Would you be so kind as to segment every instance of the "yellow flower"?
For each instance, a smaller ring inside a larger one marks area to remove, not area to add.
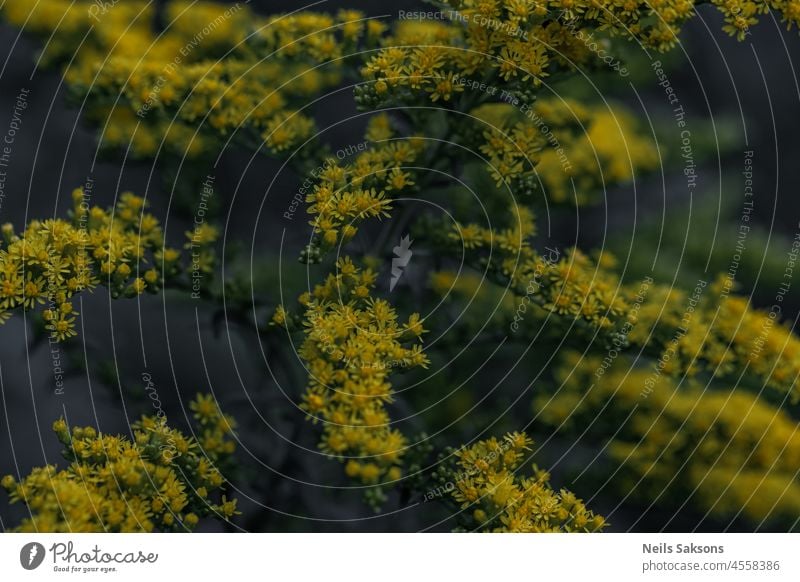
[[[399,325],[395,311],[387,302],[370,297],[368,290],[374,286],[374,273],[360,269],[346,256],[337,262],[336,273],[329,275],[324,284],[316,286],[310,299],[305,302],[305,339],[299,351],[310,371],[309,383],[302,405],[312,420],[323,422],[322,449],[335,457],[350,456],[345,465],[346,474],[367,484],[376,484],[384,480],[395,481],[401,476],[399,467],[406,444],[405,437],[390,425],[385,406],[393,400],[388,378],[395,367],[426,365],[427,359],[415,346],[407,347],[401,342],[405,331],[423,333],[419,315],[411,316],[408,326]],[[341,297],[353,297],[347,303],[341,301]],[[358,288],[366,290],[365,294],[357,293]]]
[[[125,191],[115,207],[105,210],[95,206],[75,214],[71,220],[52,219],[44,221],[32,220],[21,234],[15,234],[12,225],[4,227],[6,246],[0,250],[0,324],[5,323],[14,308],[30,310],[46,305],[42,315],[51,336],[60,341],[75,336],[77,315],[71,300],[77,293],[94,289],[99,283],[108,286],[112,297],[140,295],[150,286],[154,292],[161,281],[158,270],[143,268],[150,261],[161,262],[168,282],[180,275],[178,251],[164,247],[163,235],[157,218],[145,212],[145,200]],[[216,240],[217,229],[209,225],[202,225],[190,234],[198,245],[208,245]],[[206,273],[213,271],[215,257],[213,249],[203,249],[199,255],[199,269]],[[79,189],[72,194],[78,211],[83,208],[83,191]]]
[[[145,417],[133,425],[134,441],[128,441],[125,437],[99,434],[93,427],[74,427],[71,433],[63,419],[56,421],[52,428],[65,446],[64,455],[69,464],[66,469],[58,470],[52,466],[35,468],[19,484],[10,476],[4,477],[0,483],[9,494],[12,503],[21,502],[29,505],[30,517],[22,520],[16,531],[82,532],[175,530],[176,525],[173,513],[186,511],[182,526],[193,528],[202,517],[216,515],[206,498],[217,494],[223,482],[219,472],[208,463],[226,463],[233,448],[217,447],[199,451],[195,441],[168,427],[155,417]],[[201,424],[197,433],[201,441],[220,439],[231,444],[216,428]],[[235,514],[236,500],[228,500],[223,494],[219,510],[227,519]],[[178,457],[162,454],[165,449],[182,442],[186,443]],[[193,405],[202,407],[209,398],[198,396]]]
[[[794,476],[800,455],[800,437],[795,430],[796,423],[787,413],[743,389],[709,388],[706,384],[683,380],[679,383],[647,366],[631,367],[631,360],[622,358],[609,368],[604,368],[602,357],[570,353],[556,375],[560,388],[556,395],[536,398],[537,414],[542,421],[564,433],[610,424],[617,428],[607,451],[620,476],[613,481],[624,492],[631,483],[637,483],[632,495],[646,499],[658,494],[664,507],[682,505],[688,498],[701,512],[709,512],[723,519],[742,514],[754,523],[793,521],[800,510],[800,488]]]
[[[534,467],[534,474],[530,477],[520,474],[518,468],[524,459],[522,455],[509,455],[527,450],[533,442],[523,433],[510,433],[501,440],[490,438],[461,449],[455,453],[456,461],[453,466],[442,471],[441,479],[452,498],[464,508],[472,508],[470,529],[499,532],[585,532],[598,531],[604,527],[604,520],[585,508],[570,491],[562,490],[557,492],[550,488],[548,475]]]

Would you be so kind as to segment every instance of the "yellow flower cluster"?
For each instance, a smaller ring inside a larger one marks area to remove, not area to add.
[[[580,204],[594,200],[596,193],[611,185],[632,180],[637,170],[651,170],[658,165],[657,151],[652,141],[637,134],[632,116],[621,106],[586,106],[573,99],[539,99],[523,112],[511,104],[485,104],[470,113],[488,126],[477,146],[486,157],[490,171],[498,186],[509,187],[515,195],[531,196],[537,191],[543,191],[550,201],[558,203],[569,202]]]
[[[694,386],[684,381],[681,387],[666,377],[660,377],[652,391],[642,391],[654,374],[650,368],[630,368],[630,361],[623,358],[598,378],[596,373],[602,366],[601,358],[570,354],[557,374],[560,390],[552,397],[544,395],[537,398],[535,407],[540,420],[561,430],[583,431],[589,425],[599,434],[615,434],[607,450],[626,475],[623,485],[642,498],[666,497],[681,503],[689,496],[703,509],[723,518],[735,516],[740,510],[755,523],[783,520],[790,525],[800,511],[800,486],[795,475],[800,462],[800,434],[796,429],[796,421],[786,412],[742,389],[732,390]]]
[[[508,286],[511,291],[549,312],[583,322],[594,328],[610,330],[615,326],[622,324],[629,305],[620,288],[619,280],[607,266],[613,265],[614,259],[607,253],[600,255],[597,263],[578,249],[568,249],[564,253],[543,255],[531,247],[530,240],[535,231],[532,213],[526,207],[514,207],[515,214],[510,227],[499,231],[476,224],[462,225],[457,223],[449,233],[451,244],[460,249],[461,245],[472,253],[469,261],[474,264],[486,264],[488,257],[481,259],[476,251],[484,251],[493,258],[488,265],[490,275],[494,275],[494,280]]]
[[[309,386],[303,398],[302,407],[313,421],[323,423],[322,451],[346,462],[345,473],[367,484],[396,481],[401,477],[401,459],[407,444],[401,432],[392,427],[386,406],[393,401],[392,388],[389,378],[395,368],[409,368],[427,365],[428,361],[418,341],[424,332],[419,314],[412,314],[405,324],[399,323],[395,310],[384,300],[371,298],[370,293],[375,281],[375,272],[359,268],[346,257],[337,262],[336,274],[331,274],[324,283],[315,287],[312,293],[303,295],[299,300],[305,311],[302,317],[306,335],[299,352],[309,371]],[[288,326],[287,312],[280,308],[272,320],[277,325]]]
[[[423,95],[433,102],[450,102],[468,95],[463,102],[472,103],[499,99],[498,87],[530,103],[532,93],[546,77],[601,61],[599,50],[609,51],[608,40],[601,35],[622,36],[658,50],[667,50],[675,44],[681,25],[695,14],[695,2],[690,0],[612,0],[601,3],[591,0],[441,0],[436,2],[448,21],[399,21],[384,43],[386,47],[368,61],[362,72],[368,84],[356,90],[360,104],[367,106],[418,102]],[[800,15],[796,0],[713,0],[725,18],[724,30],[742,40],[756,20],[754,15],[767,12],[768,6],[779,12],[789,28],[798,23]]]
[[[543,256],[529,245],[534,232],[533,219],[528,209],[517,207],[511,228],[498,231],[475,224],[466,225],[456,224],[449,234],[451,249],[484,250],[493,259],[488,264],[488,274],[519,296],[551,313],[589,324],[591,328],[607,331],[609,341],[616,335],[620,349],[633,345],[644,349],[658,358],[657,371],[668,375],[706,373],[716,377],[734,377],[743,370],[772,388],[791,393],[795,400],[800,393],[796,380],[800,375],[800,339],[788,328],[777,321],[780,313],[753,309],[745,298],[731,294],[732,282],[724,277],[709,285],[702,280],[691,293],[664,285],[648,284],[635,313],[629,310],[636,296],[643,288],[639,285],[623,285],[612,271],[617,260],[607,252],[601,253],[595,261],[576,249],[568,250],[556,260]],[[473,266],[486,267],[488,260],[473,253],[468,259]]]
[[[180,431],[167,427],[164,416],[143,418],[133,425],[134,441],[129,441],[124,436],[103,435],[91,427],[69,427],[62,418],[53,424],[54,431],[65,448],[63,454],[69,465],[61,471],[52,465],[36,468],[18,483],[11,475],[2,478],[2,485],[9,493],[12,502],[23,502],[29,507],[32,517],[24,519],[16,530],[24,532],[136,532],[193,530],[201,517],[211,516],[226,520],[236,514],[236,500],[218,496],[226,482],[218,467],[226,463],[236,447],[230,435],[234,422],[221,412],[211,396],[198,395],[191,405],[198,424],[197,439],[183,435]]]
[[[76,79],[77,74],[66,76],[75,89],[85,87],[121,95],[128,106],[128,120],[135,123],[143,117],[153,116],[155,123],[165,124],[163,135],[156,134],[152,125],[147,130],[152,134],[147,137],[159,146],[160,139],[178,141],[166,142],[185,146],[192,154],[192,136],[198,134],[197,150],[216,135],[225,136],[235,131],[242,132],[250,139],[262,139],[268,149],[274,154],[303,142],[313,135],[313,119],[287,107],[290,99],[311,93],[339,78],[301,68],[283,65],[276,61],[264,63],[230,60],[187,64],[178,69],[167,68],[161,61],[147,61],[143,64],[131,57],[116,57],[107,61],[101,69],[85,71],[94,85]],[[274,85],[284,77],[294,81],[278,90]],[[108,131],[119,131],[125,137],[131,132],[107,127],[103,136],[108,137]],[[140,154],[150,154],[153,148],[145,148]],[[168,125],[177,123],[180,129],[174,130]],[[192,132],[181,140],[180,132]]]
[[[356,89],[357,102],[363,106],[374,107],[380,105],[417,103],[421,101],[447,103],[465,97],[462,102],[475,103],[488,99],[497,90],[490,80],[495,79],[497,84],[512,82],[526,83],[534,88],[540,85],[555,51],[547,47],[558,47],[580,53],[580,43],[562,28],[540,29],[541,37],[530,41],[513,38],[507,34],[473,24],[420,21],[399,21],[395,27],[394,34],[383,42],[387,46],[370,58],[361,71],[366,83]],[[472,91],[473,85],[484,91]]]
[[[143,123],[133,110],[126,106],[117,106],[110,110],[102,106],[87,108],[86,116],[91,122],[100,127],[99,136],[99,147],[106,151],[127,151],[129,147],[131,157],[142,159],[154,157],[162,147],[162,153],[169,153],[190,159],[198,157],[209,151],[211,142],[205,134],[199,133],[186,124],[168,119],[152,118]]]
[[[108,2],[57,0],[40,0],[34,3],[11,0],[3,4],[1,14],[9,23],[48,40],[43,53],[44,64],[71,62],[65,72],[71,81],[91,84],[93,71],[101,70],[105,61],[120,57],[133,59],[143,66],[152,60],[162,60],[164,65],[177,58],[179,63],[193,62],[205,57],[219,56],[241,44],[248,34],[253,15],[247,6],[233,6],[212,2],[168,2],[162,24],[167,28],[160,36],[156,30],[154,4],[143,0],[129,0],[125,2]]]
[[[441,0],[437,3],[459,13],[458,20],[489,29],[497,35],[524,39],[539,38],[539,28],[546,29],[554,20],[574,31],[586,28],[604,31],[634,39],[648,46],[663,50],[672,47],[683,23],[695,15],[695,6],[702,3],[695,0],[612,0],[600,3],[589,0],[545,0],[534,2],[515,0]],[[766,13],[770,8],[780,13],[788,28],[798,24],[800,17],[795,0],[713,0],[713,4],[723,15],[726,23],[723,29],[740,40],[744,38],[752,25],[757,23],[756,15]]]
[[[746,371],[746,377],[755,376],[759,385],[763,384],[791,393],[795,400],[800,394],[796,379],[800,376],[800,341],[787,326],[779,322],[780,312],[753,309],[746,298],[730,294],[732,283],[727,277],[721,277],[715,283],[707,285],[701,281],[692,293],[660,285],[655,286],[637,314],[637,323],[630,332],[628,339],[633,345],[651,348],[659,346],[658,370],[666,374],[692,376],[700,371],[705,371],[716,377],[734,378]]]
[[[164,286],[164,277],[171,277],[180,273],[179,250],[165,246],[163,233],[158,220],[146,211],[144,199],[127,192],[121,194],[115,207],[107,209],[88,205],[82,188],[73,191],[73,208],[70,220],[55,219],[31,221],[22,234],[16,234],[12,224],[2,225],[3,240],[0,244],[0,323],[6,322],[15,308],[31,310],[42,306],[47,329],[53,338],[60,341],[76,335],[75,327],[77,315],[72,300],[77,293],[93,289],[100,283],[108,288],[112,297],[134,297],[146,291],[156,292]],[[196,243],[207,252],[215,237],[206,236]]]
[[[82,204],[83,191],[77,188],[74,192],[75,213],[72,222],[55,219],[31,222],[20,236],[14,233],[13,225],[8,224],[3,227],[5,243],[0,249],[0,306],[6,318],[10,316],[10,310],[19,307],[30,309],[49,303],[44,315],[52,334],[60,340],[75,335],[74,327],[76,315],[71,299],[77,293],[86,289],[93,289],[101,280],[107,283],[115,294],[137,295],[147,287],[140,265],[146,252],[160,249],[162,234],[157,221],[151,216],[143,213],[144,201],[130,194],[123,194],[115,211],[105,211],[97,207],[90,209]],[[158,273],[154,271],[147,277],[157,281]]]
[[[368,24],[359,11],[341,11],[335,16],[305,12],[259,18],[246,5],[180,1],[170,2],[163,17],[165,32],[157,33],[153,24],[155,15],[152,2],[97,3],[44,0],[34,3],[10,0],[2,7],[7,21],[48,38],[47,52],[52,60],[69,60],[64,77],[74,97],[88,100],[89,115],[103,128],[103,147],[132,146],[134,156],[151,157],[161,146],[180,155],[196,156],[208,151],[208,146],[234,132],[244,145],[258,147],[262,142],[270,152],[276,153],[301,144],[313,135],[313,119],[297,110],[313,95],[340,81],[344,56],[355,50],[359,42],[374,43],[383,30],[382,25]]]
[[[365,137],[369,147],[349,161],[340,162],[335,158],[326,159],[314,175],[317,180],[305,198],[308,203],[307,212],[314,216],[311,221],[318,244],[315,252],[327,250],[351,239],[357,232],[359,223],[368,218],[389,216],[388,212],[391,208],[391,197],[416,186],[416,172],[403,168],[414,163],[425,148],[424,140],[413,138],[403,139],[395,138],[388,116],[382,114],[371,118]]]
[[[154,5],[144,0],[108,3],[41,0],[33,4],[22,0],[7,0],[1,10],[7,21],[48,39],[44,61],[70,61],[64,76],[77,97],[93,97],[88,105],[104,128],[112,116],[124,125],[104,136],[107,146],[123,145],[125,137],[134,145],[133,153],[146,157],[155,154],[154,142],[182,154],[197,155],[207,150],[211,142],[237,130],[236,138],[253,147],[263,143],[273,154],[299,145],[312,135],[313,121],[292,104],[338,82],[347,56],[364,47],[384,46],[362,68],[366,83],[356,87],[357,102],[370,107],[393,102],[418,102],[420,97],[437,102],[464,96],[466,105],[500,100],[498,87],[530,104],[533,91],[546,76],[599,60],[585,31],[622,35],[664,50],[674,44],[680,25],[696,13],[693,0],[615,0],[600,5],[590,0],[543,0],[539,3],[516,0],[446,0],[439,3],[452,22],[398,21],[390,37],[385,37],[386,25],[355,10],[341,10],[335,16],[305,11],[259,18],[246,5],[178,0],[169,3],[162,18],[165,32],[156,33]],[[758,15],[774,8],[791,29],[800,16],[796,0],[713,0],[727,21],[724,29],[742,39]],[[141,114],[137,120],[116,110],[122,106]],[[195,137],[207,113],[209,121]]]
[[[280,57],[298,57],[318,64],[337,61],[352,54],[360,41],[367,46],[376,46],[386,29],[386,25],[375,19],[368,19],[365,13],[358,10],[342,9],[334,15],[305,11],[294,12],[284,15],[273,15],[262,19],[256,18],[257,43],[262,43],[269,52],[277,52]]]
[[[470,529],[497,532],[599,532],[605,525],[605,520],[592,512],[572,493],[566,490],[554,491],[549,484],[549,474],[534,465],[532,476],[521,476],[519,467],[526,461],[526,453],[533,441],[523,433],[509,433],[500,440],[493,437],[463,448],[453,454],[458,459],[453,470],[442,471],[440,478],[454,500],[460,504],[462,509],[472,509]]]
[[[62,64],[72,96],[83,101],[88,118],[102,127],[101,141],[108,147],[131,146],[133,155],[150,157],[162,150],[188,157],[208,156],[228,141],[277,154],[301,147],[316,134],[306,107],[312,96],[341,81],[351,55],[367,53],[354,94],[360,108],[399,109],[396,127],[385,113],[371,117],[363,145],[322,161],[302,187],[315,235],[304,256],[310,262],[354,237],[363,219],[387,217],[397,194],[437,189],[431,173],[414,171],[415,166],[466,173],[463,155],[446,155],[440,141],[482,152],[495,183],[517,194],[583,203],[605,185],[634,179],[637,170],[655,167],[657,154],[621,107],[588,107],[572,100],[540,99],[536,92],[547,79],[601,62],[597,47],[610,48],[610,37],[621,36],[661,51],[673,46],[680,26],[695,14],[695,0],[440,0],[433,3],[450,14],[450,22],[400,21],[391,29],[355,10],[328,15],[305,11],[260,18],[246,6],[177,0],[159,16],[150,1],[96,2],[6,0],[0,11],[7,21],[48,39],[43,62]],[[611,453],[632,467],[632,474],[662,486],[680,470],[677,459],[699,441],[698,463],[681,472],[682,481],[714,510],[728,512],[739,503],[754,517],[771,513],[744,488],[774,496],[783,483],[791,486],[779,511],[797,510],[791,468],[799,461],[789,419],[744,393],[706,393],[693,388],[660,392],[671,374],[704,372],[723,377],[744,369],[789,392],[800,373],[800,341],[772,315],[750,309],[745,299],[729,295],[730,282],[723,281],[696,296],[656,285],[632,311],[636,289],[622,284],[613,271],[614,257],[602,253],[592,258],[576,249],[544,255],[532,247],[536,221],[528,205],[513,205],[506,228],[487,228],[461,207],[455,228],[428,233],[436,249],[464,253],[466,262],[515,294],[502,307],[518,326],[523,304],[596,339],[618,341],[619,351],[633,344],[659,360],[656,368],[629,376],[649,386],[643,415],[632,418],[629,439],[614,443]],[[400,480],[407,440],[391,422],[392,370],[428,365],[421,344],[424,324],[417,313],[402,324],[390,303],[373,296],[376,273],[342,257],[324,282],[300,297],[297,315],[279,305],[271,323],[305,333],[300,352],[310,374],[301,408],[324,427],[320,449],[344,463],[346,474],[370,486]],[[71,464],[64,472],[44,466],[19,483],[5,477],[3,484],[36,515],[22,527],[36,530],[117,531],[190,528],[211,511],[231,517],[236,502],[206,500],[223,482],[213,463],[230,455],[229,423],[209,397],[199,397],[192,406],[202,430],[197,442],[150,418],[137,423],[134,442],[55,424]],[[15,309],[43,308],[48,328],[59,341],[75,334],[74,294],[104,283],[114,296],[132,296],[161,288],[180,272],[178,251],[164,246],[162,230],[141,199],[126,192],[113,209],[90,208],[77,190],[71,220],[32,221],[21,235],[4,225],[0,256],[0,324]],[[455,502],[472,509],[473,528],[500,531],[597,531],[605,524],[569,492],[550,489],[547,473],[535,468],[531,477],[516,475],[531,442],[525,434],[514,433],[458,450],[449,478]],[[800,22],[800,0],[711,0],[725,18],[725,31],[743,39],[758,15],[775,9],[790,28]],[[197,272],[213,271],[216,228],[205,225],[187,234]],[[553,423],[574,400],[574,389],[541,406]],[[604,393],[605,385],[630,381],[608,372],[587,400],[626,396]],[[469,287],[440,272],[433,286]],[[755,443],[745,440],[766,425],[770,436]],[[654,467],[653,456],[663,450],[673,462]],[[734,442],[730,463],[716,461],[729,456],[720,442]],[[493,212],[496,192],[479,193]],[[297,166],[313,164],[307,152],[299,152]],[[723,436],[703,445],[709,427]],[[715,486],[733,483],[712,500]],[[596,46],[588,41],[588,31],[599,35]],[[779,469],[765,477],[776,458]],[[659,426],[652,436],[645,423]],[[691,430],[678,430],[689,418]]]

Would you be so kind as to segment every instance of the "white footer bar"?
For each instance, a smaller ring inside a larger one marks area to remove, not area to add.
[[[542,534],[522,535],[498,534],[241,534],[0,534],[0,570],[3,581],[82,579],[123,581],[162,580],[214,580],[214,576],[233,581],[254,579],[341,582],[373,581],[390,582],[428,581],[438,578],[462,582],[498,580],[503,576],[558,580],[597,579],[624,582],[631,580],[752,580],[765,581],[800,580],[800,534]]]

